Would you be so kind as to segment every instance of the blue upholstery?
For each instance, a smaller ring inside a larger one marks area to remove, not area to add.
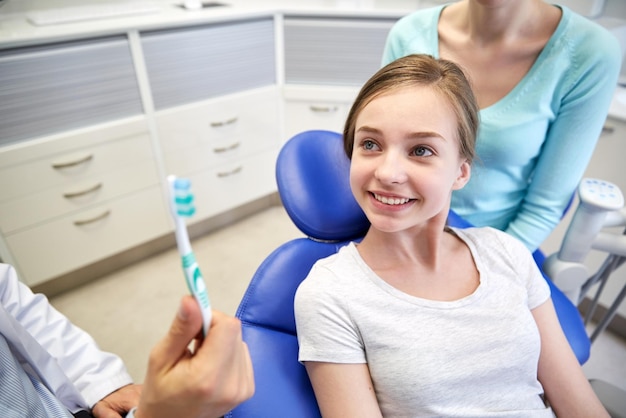
[[[317,242],[304,237],[285,243],[267,257],[255,274],[238,309],[237,316],[242,321],[243,338],[248,344],[255,374],[255,395],[225,416],[230,417],[319,417],[320,413],[305,369],[298,361],[298,344],[296,335],[293,305],[296,288],[317,260],[333,254],[343,243],[332,244]]]
[[[248,344],[254,368],[256,390],[253,397],[226,415],[233,418],[246,417],[319,417],[320,413],[305,369],[297,360],[298,350],[293,307],[295,290],[317,260],[333,254],[350,240],[357,240],[366,233],[369,223],[354,199],[349,186],[349,162],[344,153],[340,134],[327,131],[307,131],[295,136],[284,145],[277,160],[276,173],[278,189],[283,205],[294,223],[306,236],[283,244],[265,259],[253,277],[235,315],[242,321],[243,337]],[[582,364],[589,356],[590,343],[577,310],[561,292],[551,285],[559,317],[568,338]],[[471,225],[451,211],[448,221],[451,226],[466,227]]]
[[[284,145],[277,159],[276,176],[279,193],[285,209],[295,224],[306,236],[321,240],[337,240],[341,241],[363,236],[369,227],[369,222],[353,197],[349,185],[349,171],[350,163],[343,150],[341,135],[327,131],[308,131],[295,136]]]

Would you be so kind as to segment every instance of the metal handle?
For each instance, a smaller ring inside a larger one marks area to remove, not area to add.
[[[225,121],[211,122],[210,125],[211,127],[216,128],[234,124],[235,123],[238,121],[238,117],[234,117]]]
[[[216,153],[222,153],[236,149],[241,145],[241,142],[237,142],[225,147],[216,147],[212,150]]]
[[[338,106],[323,106],[311,105],[310,108],[311,111],[319,113],[333,113],[337,111],[338,111]]]
[[[614,126],[604,125],[602,128],[602,134],[613,134],[615,130],[615,128]]]
[[[241,166],[239,166],[234,169],[230,171],[222,172],[218,172],[217,175],[218,177],[222,178],[230,176],[238,173],[241,172],[243,167]]]
[[[97,183],[97,184],[89,188],[82,191],[64,193],[63,196],[68,199],[75,198],[89,194],[94,192],[98,190],[102,187],[102,183]]]
[[[90,219],[89,219],[74,221],[74,225],[79,226],[83,226],[88,224],[93,223],[105,218],[110,215],[111,211],[106,209],[103,213],[97,216]]]
[[[55,169],[60,169],[67,168],[83,164],[93,159],[93,154],[89,154],[86,156],[73,161],[61,163],[53,163],[52,166]]]

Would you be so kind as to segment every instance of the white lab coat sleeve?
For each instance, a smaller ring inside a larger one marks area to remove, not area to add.
[[[123,386],[132,383],[132,379],[128,373],[122,361],[118,356],[100,350],[93,338],[84,331],[70,322],[70,320],[54,308],[44,295],[34,293],[25,285],[19,281],[13,267],[5,264],[0,264],[0,301],[5,310],[16,319],[57,362],[60,367],[82,396],[90,407],[107,395]]]

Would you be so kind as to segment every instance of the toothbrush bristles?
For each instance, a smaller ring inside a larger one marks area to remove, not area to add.
[[[190,217],[195,213],[194,197],[190,190],[191,186],[191,183],[189,179],[181,178],[177,178],[174,184],[174,191],[175,193],[174,200],[176,204],[176,209],[177,213],[181,216]]]

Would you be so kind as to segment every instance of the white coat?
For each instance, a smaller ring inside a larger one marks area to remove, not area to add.
[[[57,398],[72,412],[93,407],[96,402],[115,390],[133,381],[119,357],[100,350],[93,339],[85,332],[73,324],[63,315],[51,306],[44,295],[36,294],[18,280],[15,270],[9,265],[0,263],[0,333],[7,341],[11,350],[26,370],[35,373]]]

